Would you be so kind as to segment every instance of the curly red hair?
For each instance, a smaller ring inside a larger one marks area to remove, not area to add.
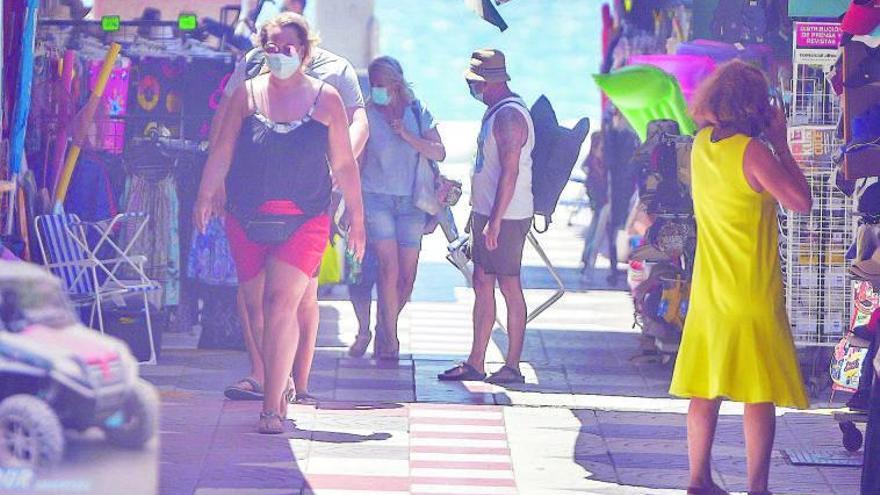
[[[729,128],[753,137],[760,135],[768,126],[773,112],[770,102],[768,81],[760,69],[739,60],[733,60],[718,67],[700,86],[691,105],[691,113],[700,128],[709,126]]]

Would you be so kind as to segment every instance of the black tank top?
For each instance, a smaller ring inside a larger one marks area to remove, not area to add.
[[[311,118],[323,88],[323,82],[312,107],[302,121],[290,123],[275,123],[262,114],[257,108],[252,85],[248,85],[254,112],[243,120],[230,170],[226,179],[227,199],[230,212],[238,217],[246,219],[256,216],[261,205],[268,201],[285,200],[294,202],[305,215],[315,216],[326,212],[330,205],[331,182],[328,158],[328,126]]]

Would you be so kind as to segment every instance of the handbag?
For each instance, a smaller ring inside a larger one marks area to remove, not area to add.
[[[259,215],[246,221],[244,229],[248,239],[256,243],[263,244],[277,245],[285,242],[303,225],[312,218],[306,215]]]
[[[462,194],[462,186],[461,182],[450,179],[442,175],[436,162],[419,153],[413,189],[413,202],[416,207],[432,216],[438,215],[445,206],[455,206]],[[421,120],[415,101],[409,108],[417,124],[420,137],[424,137]]]

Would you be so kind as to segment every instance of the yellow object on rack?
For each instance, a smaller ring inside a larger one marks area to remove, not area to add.
[[[55,193],[55,209],[59,210],[62,208],[81,149],[81,144],[87,135],[89,127],[102,97],[111,73],[121,49],[121,45],[113,42],[105,58],[96,85],[88,101],[81,111],[76,120],[77,126],[73,133],[73,139]]]

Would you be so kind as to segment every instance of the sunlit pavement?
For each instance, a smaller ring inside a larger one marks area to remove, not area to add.
[[[671,364],[634,363],[629,359],[640,352],[632,321],[632,305],[625,291],[571,292],[529,326],[523,366],[528,383],[508,389],[479,383],[453,384],[437,382],[435,375],[464,356],[469,349],[471,296],[456,271],[443,260],[443,243],[435,237],[427,239],[416,295],[401,317],[402,360],[393,365],[346,357],[345,348],[354,339],[356,324],[350,305],[343,301],[322,302],[322,325],[311,391],[322,400],[318,407],[293,406],[287,435],[263,436],[254,433],[260,403],[225,401],[221,389],[247,373],[246,356],[239,352],[180,349],[165,351],[161,365],[143,370],[163,392],[161,464],[161,494],[348,494],[649,494],[682,493],[687,481],[685,402],[667,396]],[[808,412],[781,411],[770,487],[778,494],[858,494],[859,469],[794,467],[779,452],[787,448],[840,448],[840,432],[828,414],[815,410]],[[745,491],[745,467],[740,407],[724,407],[715,449],[716,480],[729,490]],[[580,226],[566,227],[563,213],[560,224],[539,239],[568,280],[576,282]],[[527,254],[526,286],[550,288],[533,254]],[[496,329],[490,354],[490,371],[500,365],[505,335]],[[551,291],[531,288],[526,295],[531,307],[541,302]]]

